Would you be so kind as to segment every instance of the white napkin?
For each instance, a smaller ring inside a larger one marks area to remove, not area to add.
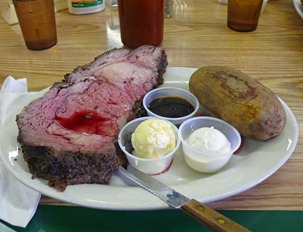
[[[26,186],[20,182],[6,170],[3,163],[0,158],[0,219],[1,219],[12,225],[22,227],[26,227],[28,223],[31,219],[35,212],[39,202],[41,194],[38,192]],[[27,93],[27,81],[25,78],[16,80],[10,76],[7,77],[2,86],[0,94],[0,129],[3,123],[8,116],[12,116],[11,112],[16,112],[16,106],[30,101],[35,93]],[[1,147],[1,140],[0,145]]]

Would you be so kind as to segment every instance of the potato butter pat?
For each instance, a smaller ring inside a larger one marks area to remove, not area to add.
[[[203,127],[196,130],[191,134],[187,140],[188,144],[192,147],[199,150],[200,151],[207,154],[221,154],[226,153],[231,151],[231,144],[223,133],[213,127]]]
[[[139,125],[134,132],[131,139],[132,145],[134,149],[133,154],[134,155],[142,158],[153,159],[162,157],[166,155],[174,149],[176,145],[176,133],[171,123],[167,121],[160,119],[149,119],[139,124]]]

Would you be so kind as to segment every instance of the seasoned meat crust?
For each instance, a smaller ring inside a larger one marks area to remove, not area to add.
[[[166,71],[167,61],[165,52],[162,48],[150,46],[143,46],[133,50],[123,48],[111,50],[99,56],[91,63],[77,68],[71,73],[67,74],[62,82],[55,83],[45,95],[33,101],[18,115],[16,120],[19,129],[18,142],[20,142],[25,161],[28,163],[29,169],[33,176],[48,180],[49,185],[54,187],[60,191],[64,191],[67,185],[89,183],[108,184],[114,171],[121,165],[127,163],[124,155],[118,148],[116,139],[119,131],[126,122],[138,116],[142,108],[141,101],[146,93],[163,82],[162,74]]]

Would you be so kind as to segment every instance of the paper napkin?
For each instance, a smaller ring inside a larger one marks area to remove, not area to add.
[[[41,194],[38,192],[28,187],[20,182],[6,170],[1,159],[0,160],[0,219],[1,219],[12,225],[22,227],[26,227],[34,214],[39,202]],[[29,102],[32,98],[34,94],[38,95],[38,93],[29,93],[27,91],[27,82],[26,78],[15,80],[12,76],[7,77],[2,86],[0,94],[0,129],[8,116],[12,116],[16,110],[16,106],[24,104],[25,102]],[[0,146],[2,145],[0,140]]]

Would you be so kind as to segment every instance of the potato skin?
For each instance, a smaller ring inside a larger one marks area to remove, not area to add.
[[[284,128],[286,123],[286,115],[283,106],[275,94],[270,90],[246,74],[232,68],[223,66],[205,66],[195,71],[191,76],[189,82],[189,89],[199,100],[203,106],[217,117],[222,119],[234,126],[242,136],[252,138],[258,140],[267,140],[280,134]]]

